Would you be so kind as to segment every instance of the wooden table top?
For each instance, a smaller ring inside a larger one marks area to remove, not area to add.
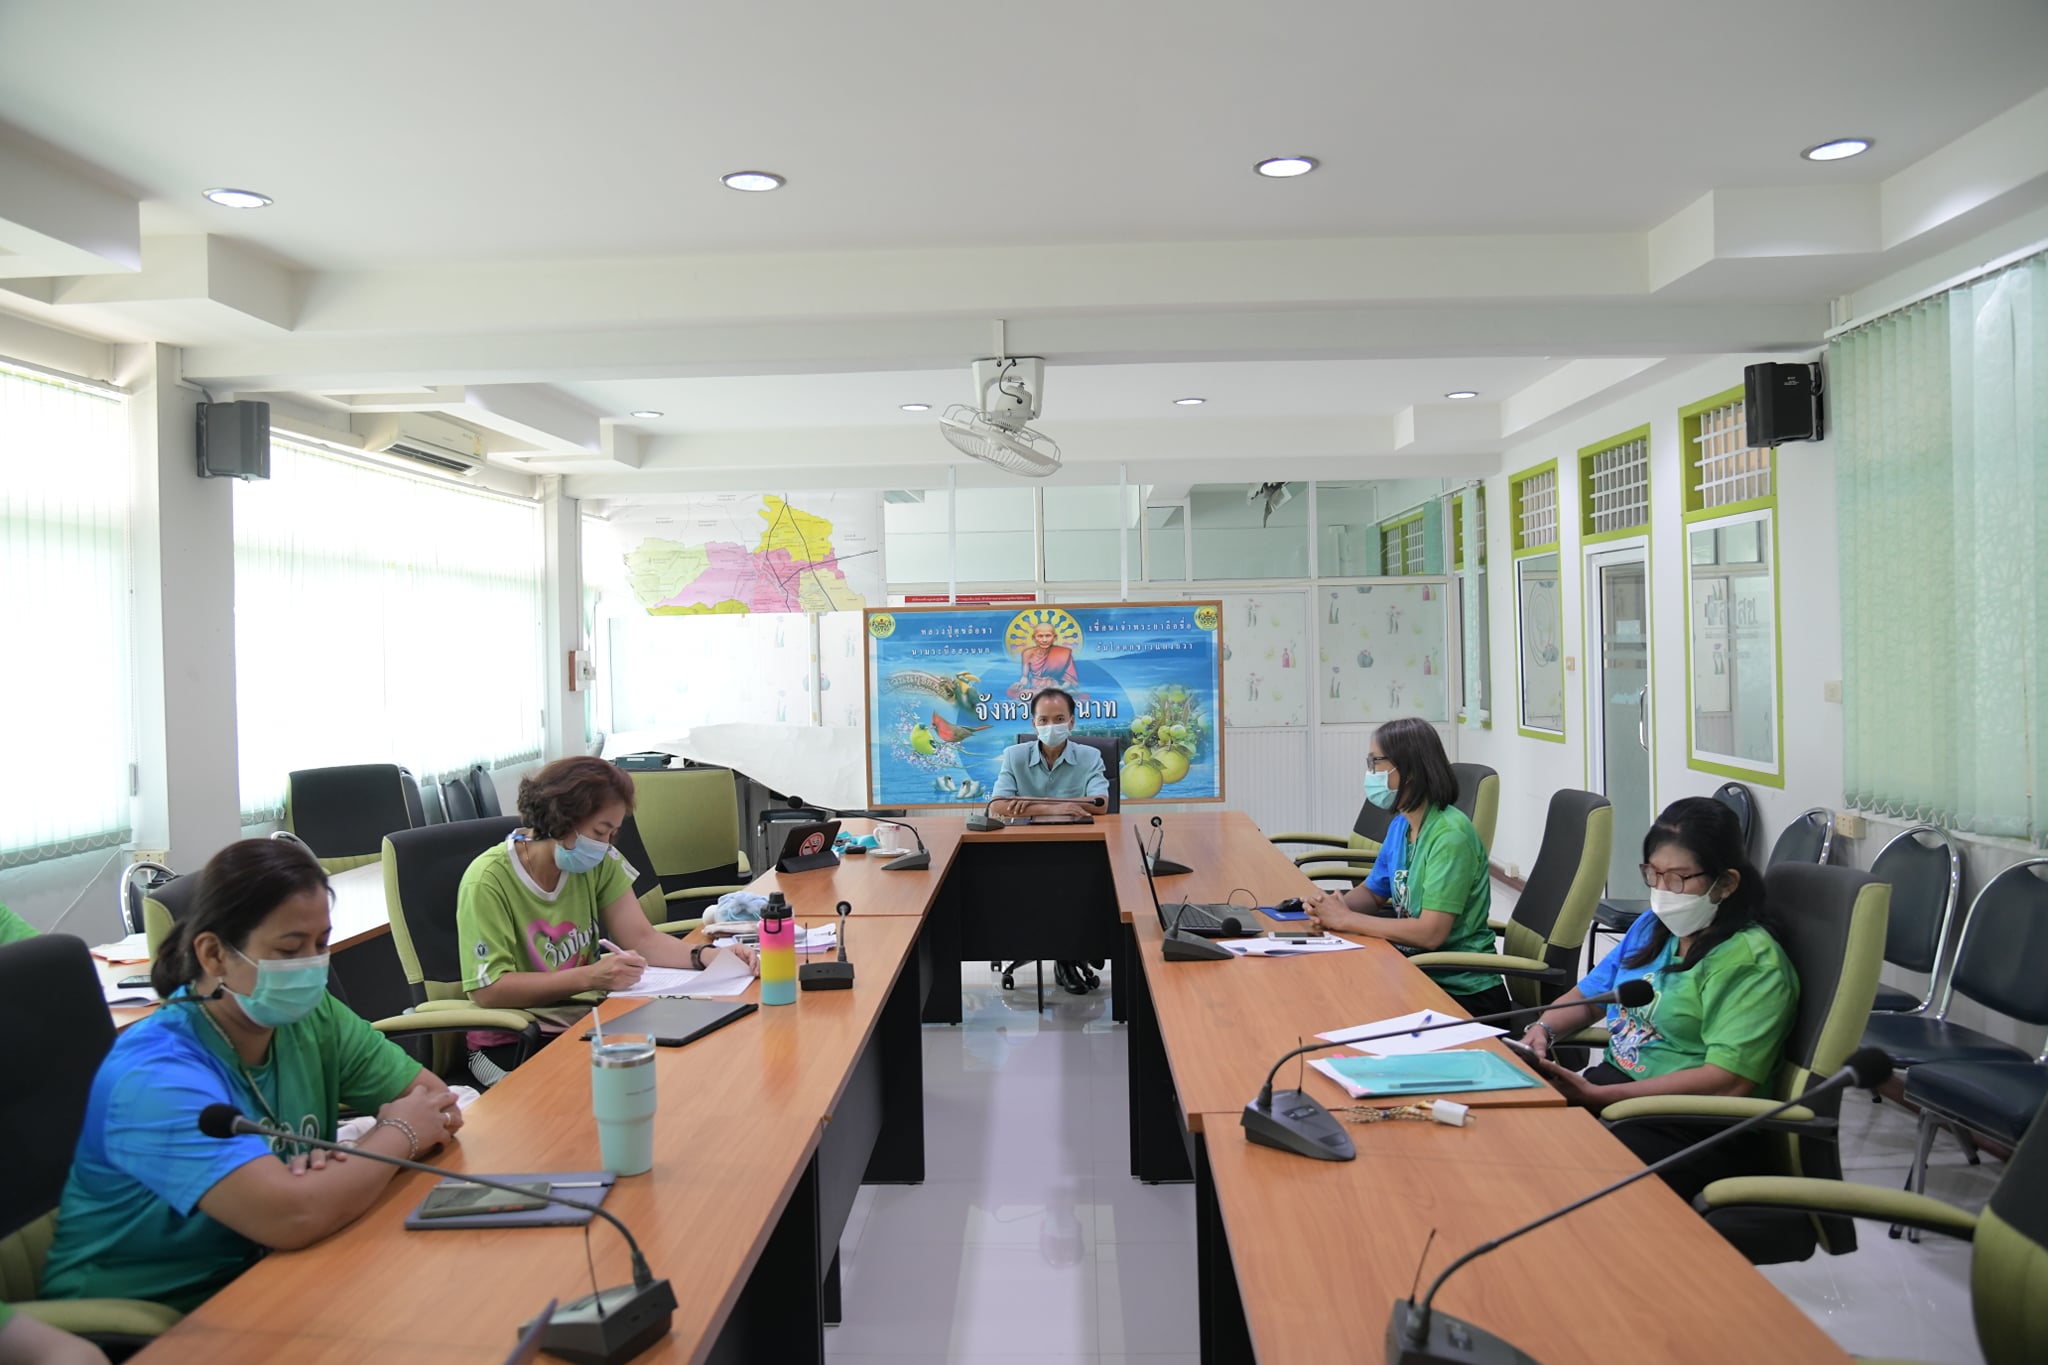
[[[1201,1132],[1213,1114],[1226,1113],[1233,1131],[1244,1105],[1255,1098],[1274,1059],[1322,1032],[1427,1009],[1462,1018],[1466,1011],[1386,941],[1366,939],[1358,951],[1285,958],[1166,963],[1161,954],[1164,935],[1154,914],[1134,918],[1138,947],[1186,1123]],[[1313,893],[1313,884],[1241,813],[1205,812],[1167,817],[1168,854],[1191,866],[1193,873],[1160,881],[1161,901],[1222,902],[1240,887],[1265,904]],[[1485,1108],[1558,1108],[1565,1102],[1547,1083],[1532,1088],[1455,1094],[1442,1097]],[[1112,864],[1125,905],[1151,904],[1135,846],[1112,849]],[[1307,1092],[1332,1107],[1352,1103],[1340,1086],[1312,1068],[1305,1068]],[[1497,1043],[1480,1044],[1532,1075],[1509,1050]],[[1301,1064],[1284,1067],[1279,1084],[1292,1087]]]
[[[1249,1328],[1261,1365],[1379,1358],[1390,1308],[1408,1293],[1433,1228],[1422,1287],[1464,1251],[1640,1168],[1634,1156],[1583,1110],[1501,1109],[1481,1112],[1467,1129],[1404,1121],[1349,1128],[1360,1153],[1352,1163],[1317,1162],[1248,1143],[1225,1125],[1235,1114],[1214,1114],[1207,1148]],[[1453,1276],[1436,1305],[1548,1362],[1623,1359],[1715,1365],[1737,1360],[1844,1361],[1844,1352],[1659,1180],[1652,1177],[1521,1238]],[[1677,1275],[1656,1274],[1656,1265],[1683,1267]]]
[[[385,886],[385,871],[381,860],[333,874],[329,879],[333,902],[330,918],[330,952],[340,952],[367,940],[389,934],[390,925]]]
[[[680,1049],[659,1049],[655,1168],[619,1181],[604,1205],[634,1230],[657,1277],[670,1279],[679,1301],[670,1335],[645,1360],[700,1361],[705,1357],[819,1140],[913,944],[918,921],[879,916],[863,927],[851,950],[859,973],[851,991],[801,993],[795,1006],[766,1009]],[[313,1248],[268,1256],[142,1354],[148,1362],[408,1361],[499,1362],[510,1348],[519,1325],[553,1297],[568,1301],[589,1291],[582,1228],[406,1232],[402,1220],[435,1182],[426,1175],[401,1172],[362,1219]],[[453,1172],[588,1170],[602,1165],[590,1103],[587,1050],[577,1029],[566,1032],[470,1107],[460,1139],[435,1160]],[[630,1280],[628,1251],[614,1229],[598,1223],[589,1237],[601,1286]],[[645,1002],[615,997],[599,1008],[608,1021]]]
[[[784,874],[771,869],[754,878],[747,889],[763,896],[780,889],[798,915],[834,916],[836,903],[843,900],[852,906],[852,916],[923,916],[937,894],[965,827],[960,818],[923,819],[906,817],[922,837],[931,855],[930,869],[889,872],[882,870],[895,856],[862,855],[842,858],[836,866],[809,872]],[[879,822],[851,817],[844,822],[845,832],[861,835],[872,831]]]

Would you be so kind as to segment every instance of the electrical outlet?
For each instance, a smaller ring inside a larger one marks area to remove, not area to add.
[[[1567,655],[1564,661],[1565,671],[1572,672],[1576,670],[1576,660],[1575,656]]]
[[[161,864],[167,864],[169,855],[167,849],[146,849],[138,847],[131,850],[131,863],[153,862]]]
[[[1859,839],[1865,836],[1865,823],[1861,814],[1853,811],[1842,811],[1834,814],[1833,819],[1834,833],[1846,838]]]
[[[1840,680],[1830,680],[1825,682],[1823,686],[1824,702],[1840,704],[1843,699],[1842,684]]]

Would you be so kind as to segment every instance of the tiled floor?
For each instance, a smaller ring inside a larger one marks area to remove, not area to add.
[[[1003,993],[983,965],[966,968],[964,1024],[925,1028],[927,1181],[916,1187],[867,1187],[859,1197],[841,1243],[845,1322],[826,1333],[827,1355],[837,1362],[1088,1362],[1172,1365],[1196,1362],[1193,1193],[1191,1185],[1145,1186],[1128,1177],[1125,1037],[1108,1018],[1107,989],[1085,999],[1048,993],[1049,1012],[1037,1016],[1027,968],[1015,992]],[[1766,1270],[1771,1279],[1850,1350],[1974,1365],[1978,1360],[1968,1310],[1968,1247],[1931,1237],[1919,1245],[1890,1241],[1881,1227],[1860,1225],[1858,1253]],[[1845,1160],[1852,1178],[1896,1186],[1911,1155],[1912,1125],[1897,1107],[1853,1099],[1844,1106]],[[1928,1193],[1976,1208],[1987,1195],[1999,1167],[1966,1168],[1953,1140],[1940,1141]]]

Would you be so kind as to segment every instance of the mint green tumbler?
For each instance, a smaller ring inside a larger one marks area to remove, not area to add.
[[[657,1098],[653,1039],[648,1035],[607,1034],[601,1043],[594,1039],[591,1044],[593,1105],[599,1131],[601,1160],[605,1169],[623,1177],[647,1172],[653,1165],[653,1134]]]

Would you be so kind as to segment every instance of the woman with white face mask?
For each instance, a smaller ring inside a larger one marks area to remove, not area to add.
[[[303,844],[254,838],[229,845],[203,868],[190,915],[161,947],[150,977],[166,1006],[121,1034],[96,1074],[41,1287],[47,1298],[142,1298],[189,1311],[269,1249],[303,1248],[348,1225],[379,1197],[395,1168],[253,1136],[216,1139],[198,1131],[200,1111],[221,1102],[270,1125],[333,1141],[342,1105],[378,1119],[358,1146],[394,1157],[417,1158],[443,1145],[462,1124],[455,1098],[444,1084],[326,991],[330,896],[325,872]]]
[[[1652,904],[1590,974],[1526,1031],[1522,1041],[1547,1060],[1561,1040],[1596,1021],[1595,1008],[1580,1002],[1630,979],[1646,978],[1656,990],[1651,1003],[1639,1008],[1605,1007],[1610,1039],[1603,1059],[1581,1075],[1545,1060],[1542,1069],[1570,1101],[1595,1111],[1627,1097],[1672,1094],[1744,1096],[1770,1081],[1794,1017],[1799,988],[1795,970],[1764,920],[1764,880],[1745,854],[1738,816],[1717,799],[1700,797],[1677,800],[1660,815],[1645,838],[1642,873]],[[1738,1139],[1664,1175],[1687,1199],[1713,1179],[1761,1168],[1754,1147],[1766,1138]],[[1615,1131],[1647,1164],[1699,1139],[1699,1131],[1678,1125],[1627,1124]]]

